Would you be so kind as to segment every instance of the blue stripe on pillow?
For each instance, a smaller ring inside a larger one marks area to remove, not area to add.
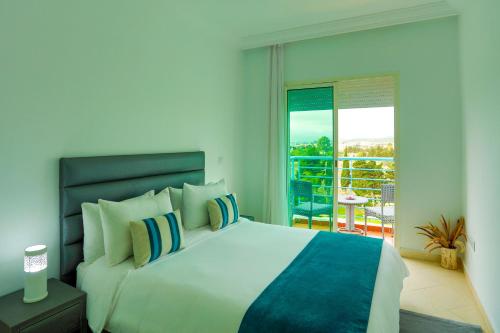
[[[239,213],[235,198],[234,198],[233,194],[230,194],[226,196],[231,202],[233,210],[234,217],[232,223],[237,222],[239,214]]]
[[[175,231],[174,233],[176,245],[174,249],[174,251],[178,251],[180,248],[180,236],[179,223],[175,214],[172,213],[171,215],[174,222],[173,224]]]
[[[153,233],[149,224],[147,221],[148,220],[143,220],[144,223],[146,227],[148,234],[150,246],[150,252],[151,254],[149,262],[153,261],[152,260],[152,255],[154,251],[154,245],[152,241],[152,233]]]
[[[159,228],[158,223],[156,219],[151,218],[150,220],[151,220],[155,233],[157,246],[157,255],[155,259],[159,258],[161,256],[162,248],[162,243],[161,234]]]
[[[173,243],[172,252],[178,251],[180,246],[180,238],[177,221],[176,217],[172,215],[172,221],[173,219],[172,226],[174,230],[173,231]]]
[[[149,238],[151,250],[151,254],[149,262],[151,262],[159,257],[161,250],[158,248],[162,245],[159,244],[159,234],[158,227],[153,219],[149,218],[143,220],[145,224],[148,231]]]
[[[180,235],[176,217],[174,213],[170,213],[165,215],[169,224],[170,231],[172,243],[171,249],[168,253],[174,252],[178,250],[180,246]]]
[[[169,226],[171,239],[171,248],[169,252],[167,253],[170,253],[174,251],[175,245],[175,239],[173,227],[171,219],[169,216],[169,214],[164,215],[166,218]]]
[[[220,198],[216,198],[215,200],[218,204],[221,210],[223,219],[222,224],[220,229],[224,228],[228,223],[228,210],[226,205]]]

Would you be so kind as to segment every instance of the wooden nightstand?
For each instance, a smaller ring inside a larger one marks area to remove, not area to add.
[[[0,297],[0,333],[14,332],[19,333],[46,333],[86,332],[86,322],[85,318],[86,300],[86,294],[81,291],[55,279],[48,279],[48,296],[44,300],[34,303],[27,304],[22,301],[23,297],[24,291],[22,290]]]

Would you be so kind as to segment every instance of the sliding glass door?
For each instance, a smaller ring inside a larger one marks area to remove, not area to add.
[[[289,212],[291,226],[312,228],[313,219],[316,227],[325,230],[336,229],[335,218],[335,195],[336,191],[334,169],[335,145],[334,132],[334,92],[333,85],[287,89],[287,109],[289,120],[288,153]]]
[[[389,234],[393,240],[395,221],[395,204],[394,200],[396,172],[394,155],[395,149],[394,131],[395,107],[395,82],[393,76],[383,76],[340,81],[331,84],[288,88],[287,93],[287,112],[289,121],[287,166],[289,190],[288,194],[289,216],[290,226],[323,230],[340,231],[376,237],[384,237]]]

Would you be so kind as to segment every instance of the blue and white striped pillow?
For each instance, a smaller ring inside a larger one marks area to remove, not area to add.
[[[213,230],[218,230],[223,228],[230,224],[237,222],[239,218],[239,211],[237,203],[237,198],[235,193],[233,193],[208,201],[208,208],[210,219],[210,223]]]
[[[130,228],[133,244],[134,259],[136,267],[142,266],[159,258],[164,255],[175,252],[184,247],[182,223],[179,210],[161,216],[130,222]]]

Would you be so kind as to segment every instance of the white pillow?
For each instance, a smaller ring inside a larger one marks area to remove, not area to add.
[[[104,244],[103,231],[99,208],[99,204],[86,202],[81,204],[83,221],[84,237],[83,251],[84,255],[84,261],[90,264],[100,257],[105,255]],[[141,196],[128,199],[125,201],[134,200],[143,196],[150,197],[154,197],[154,191],[152,190]]]
[[[182,217],[184,226],[187,230],[191,230],[209,224],[208,201],[227,194],[227,191],[224,179],[214,183],[203,186],[196,186],[185,183],[183,187],[182,200]]]
[[[173,210],[173,211],[180,210],[182,214],[183,198],[183,190],[182,188],[178,188],[168,187],[171,202]],[[210,185],[214,184],[214,182],[210,182],[206,185]]]
[[[129,225],[131,221],[162,215],[172,212],[172,208],[168,190],[164,190],[153,197],[149,198],[142,198],[133,201],[113,202],[99,199],[100,213],[102,221],[105,251],[105,255],[109,266],[113,266],[118,264],[125,260],[133,254],[132,246],[132,242]]]
[[[182,209],[182,205],[183,189],[168,187],[168,189],[172,206],[173,210],[173,211],[180,210]]]

